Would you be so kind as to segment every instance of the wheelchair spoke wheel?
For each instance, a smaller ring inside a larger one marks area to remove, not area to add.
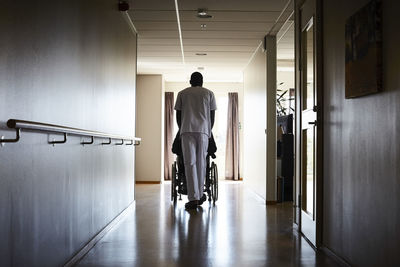
[[[215,179],[215,185],[214,183],[215,189],[215,201],[219,200],[218,199],[219,192],[218,181],[218,171],[217,166],[216,164],[214,169],[215,175],[214,174]]]
[[[212,194],[213,202],[215,203],[218,199],[218,173],[217,166],[213,161],[211,169],[212,184],[211,187],[212,185],[211,191],[212,189]]]
[[[171,186],[171,201],[176,201],[177,199],[177,195],[176,186],[177,174],[176,163],[175,161],[172,165],[172,169]]]

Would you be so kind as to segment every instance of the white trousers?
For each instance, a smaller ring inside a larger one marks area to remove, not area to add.
[[[189,201],[198,200],[202,197],[203,193],[205,176],[206,176],[206,160],[208,145],[208,135],[201,133],[183,133],[181,136],[181,142],[184,162],[185,168],[185,174],[187,183],[187,187],[188,197]]]

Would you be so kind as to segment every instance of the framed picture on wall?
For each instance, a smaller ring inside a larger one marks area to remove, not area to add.
[[[353,15],[346,20],[345,31],[345,98],[353,98],[379,92],[382,88],[382,19],[381,0],[372,0]]]

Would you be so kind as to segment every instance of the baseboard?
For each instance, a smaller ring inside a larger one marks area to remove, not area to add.
[[[131,212],[134,208],[134,202],[135,201],[131,202],[127,208],[126,208],[101,230],[83,247],[69,260],[62,266],[66,267],[71,267],[76,265],[96,244],[106,234],[114,227]]]
[[[161,181],[137,181],[134,183],[139,184],[161,184]]]
[[[276,205],[277,203],[277,201],[266,201],[266,205]]]
[[[329,257],[333,259],[333,260],[341,266],[346,267],[351,267],[351,265],[342,258],[336,254],[331,250],[328,248],[324,246],[322,246],[318,248],[320,250]]]

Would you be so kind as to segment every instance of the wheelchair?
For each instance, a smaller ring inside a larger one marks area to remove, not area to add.
[[[182,200],[182,195],[187,195],[187,189],[185,173],[184,164],[182,156],[178,155],[176,161],[172,164],[171,191],[171,201],[176,202],[179,193],[179,200]],[[204,187],[204,191],[207,195],[209,202],[213,201],[214,204],[218,199],[218,174],[217,165],[212,161],[211,163],[211,157],[215,158],[215,156],[207,155],[206,160],[206,174]]]

